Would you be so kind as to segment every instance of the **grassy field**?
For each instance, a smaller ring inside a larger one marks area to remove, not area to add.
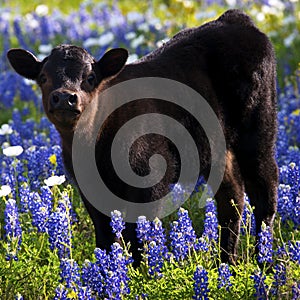
[[[271,38],[277,55],[278,69],[278,134],[276,159],[280,170],[280,185],[278,189],[278,209],[271,238],[270,229],[263,227],[259,240],[259,254],[255,254],[253,208],[247,203],[242,217],[241,236],[239,243],[239,257],[236,265],[220,264],[220,247],[218,237],[220,233],[214,201],[208,201],[203,209],[199,203],[205,184],[200,185],[199,191],[184,204],[184,208],[161,221],[140,220],[139,229],[144,255],[141,267],[134,270],[131,263],[128,246],[123,250],[115,244],[109,254],[95,248],[94,230],[92,223],[76,190],[68,181],[47,186],[45,180],[54,176],[64,176],[59,135],[52,124],[45,118],[41,104],[41,95],[35,83],[26,81],[12,71],[6,59],[6,52],[11,47],[27,48],[41,58],[49,53],[48,49],[60,43],[70,43],[83,46],[97,58],[110,48],[125,47],[134,58],[145,55],[182,28],[201,24],[217,17],[231,6],[209,1],[89,1],[1,1],[0,22],[0,166],[0,299],[213,299],[300,299],[300,150],[300,97],[300,78],[299,74],[300,50],[299,2],[273,1],[268,4],[258,1],[240,1],[259,27]],[[122,220],[115,217],[115,223],[122,227]],[[173,192],[172,196],[175,201],[180,195]],[[22,152],[17,155],[8,151],[20,151],[21,146]]]

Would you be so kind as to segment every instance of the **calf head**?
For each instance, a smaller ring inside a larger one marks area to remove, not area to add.
[[[31,53],[23,49],[12,49],[8,51],[7,56],[12,66],[18,74],[26,78],[34,80],[38,83],[42,91],[43,103],[45,111],[49,119],[56,127],[60,132],[65,131],[73,130],[79,117],[86,107],[95,96],[97,92],[97,88],[103,80],[119,73],[125,64],[128,56],[127,50],[120,48],[113,49],[105,53],[103,57],[97,61],[85,50],[79,47],[71,45],[60,45],[52,50],[50,55],[40,61]]]

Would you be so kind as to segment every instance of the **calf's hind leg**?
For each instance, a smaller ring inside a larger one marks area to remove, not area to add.
[[[240,229],[240,221],[244,205],[244,186],[243,181],[236,158],[233,152],[227,150],[226,159],[226,166],[223,180],[215,196],[217,202],[218,218],[219,224],[221,227],[221,235],[220,239],[221,251],[221,258],[222,262],[235,263],[237,252],[237,246]],[[235,205],[231,204],[233,199]]]
[[[277,165],[275,160],[272,156],[264,159],[248,159],[247,164],[248,165],[244,165],[245,173],[244,177],[245,179],[245,188],[247,193],[250,200],[251,205],[254,206],[254,212],[256,224],[256,231],[257,235],[260,232],[262,223],[263,222],[268,226],[272,226],[273,221],[276,210],[277,202],[278,171]]]

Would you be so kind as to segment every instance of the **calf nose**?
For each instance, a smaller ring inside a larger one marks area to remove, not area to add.
[[[67,92],[53,92],[51,96],[50,97],[50,108],[55,110],[62,109],[70,109],[76,107],[78,100],[78,98],[76,94],[74,94]]]

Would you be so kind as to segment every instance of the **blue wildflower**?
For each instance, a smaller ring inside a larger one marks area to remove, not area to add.
[[[25,183],[20,184],[19,192],[20,202],[20,212],[25,213],[23,212],[28,212],[29,208],[30,190],[28,184],[24,182]]]
[[[174,221],[171,225],[170,235],[172,251],[174,256],[177,261],[182,260],[187,257],[188,254],[192,247],[193,247],[196,240],[196,235],[194,230],[192,226],[192,223],[188,215],[188,213],[184,208],[180,208],[178,212],[178,221]]]
[[[157,245],[157,243],[155,241],[151,241],[148,246],[147,256],[148,266],[148,273],[150,276],[161,277],[162,275],[162,273],[161,272],[164,260],[164,256],[162,252],[161,245]]]
[[[273,285],[271,291],[273,295],[278,295],[278,290],[279,292],[280,287],[286,284],[286,269],[285,265],[281,262],[280,262],[274,266],[275,271]]]
[[[291,300],[298,300],[300,297],[300,282],[295,282],[292,287],[292,296]]]
[[[15,300],[23,300],[24,299],[22,295],[19,293],[17,293],[16,297],[15,295]]]
[[[209,249],[209,244],[207,240],[207,238],[206,238],[202,236],[202,237],[196,239],[196,241],[194,245],[194,249],[197,251],[207,252]]]
[[[103,265],[102,264],[98,265],[97,263],[90,262],[89,260],[85,260],[82,267],[81,272],[81,276],[83,283],[93,291],[100,297],[103,293],[104,281],[104,274],[103,269],[108,270],[108,266],[103,267],[105,268],[100,267],[105,264],[105,261]]]
[[[271,230],[269,226],[266,226],[266,224],[262,222],[261,231],[258,235],[259,237],[258,250],[259,248],[258,259],[259,263],[263,263],[265,262],[270,263],[273,261],[272,256],[273,252],[272,247],[273,240]]]
[[[37,227],[38,231],[41,232],[48,232],[48,221],[51,211],[51,202],[50,204],[43,200],[37,192],[31,192],[29,196],[29,209],[31,213],[32,219],[32,224]]]
[[[243,212],[242,219],[241,233],[244,235],[246,234],[246,230],[244,230],[250,226],[250,234],[254,236],[256,235],[256,228],[255,217],[252,209],[248,198],[247,195],[245,195],[244,200],[244,208]]]
[[[252,274],[251,277],[254,281],[255,292],[253,296],[256,297],[257,300],[263,300],[268,299],[267,292],[268,287],[265,283],[266,276],[262,274],[263,273],[259,270],[256,270],[253,276]]]
[[[18,210],[16,202],[14,199],[9,199],[8,201],[7,199],[4,215],[4,221],[5,225],[4,226],[5,234],[7,241],[7,250],[6,259],[8,260],[13,259],[17,260],[17,253],[20,248],[20,247],[22,240],[22,230],[20,224]]]
[[[92,294],[91,290],[87,287],[85,287],[79,286],[78,291],[78,299],[87,300],[95,300],[95,297],[92,296]]]
[[[108,299],[122,299],[122,295],[129,294],[130,291],[128,285],[129,278],[127,274],[128,270],[128,266],[132,261],[132,257],[126,257],[122,248],[119,243],[113,243],[110,254],[110,268],[107,274],[106,280],[106,284],[105,288]]]
[[[139,216],[138,218],[136,231],[137,233],[137,237],[140,241],[144,243],[151,240],[150,237],[151,228],[151,224],[150,221],[147,220],[145,216]]]
[[[68,258],[70,254],[72,238],[72,233],[71,229],[72,219],[70,212],[70,208],[71,206],[69,198],[65,194],[58,202],[57,208],[50,214],[48,222],[48,230],[50,246],[51,250],[58,249],[58,256],[61,258]]]
[[[299,264],[300,266],[300,241],[294,241],[296,242],[289,241],[288,244],[289,253],[290,257],[291,260]]]
[[[218,224],[216,208],[214,202],[215,201],[211,198],[208,198],[206,204],[206,210],[204,224],[204,229],[203,236],[208,238],[209,241],[217,241],[218,237]]]
[[[112,228],[113,233],[115,233],[117,238],[119,238],[121,237],[121,233],[125,227],[125,222],[124,222],[120,211],[116,210],[115,209],[112,213],[111,211],[111,220],[110,224]]]
[[[75,292],[77,289],[77,287],[81,285],[80,279],[79,268],[78,264],[77,263],[74,259],[68,259],[62,258],[60,262],[60,266],[61,272],[60,271],[61,282],[64,282],[67,288],[72,288]]]
[[[210,290],[209,291],[208,284],[208,272],[201,266],[197,266],[196,270],[194,273],[194,278],[193,276],[194,282],[194,294],[192,298],[198,300],[207,300],[209,299],[208,295]]]
[[[54,300],[66,300],[70,299],[68,297],[68,292],[66,288],[61,284],[59,284],[59,285],[55,290],[55,295],[53,299]]]
[[[218,289],[225,287],[226,291],[228,291],[230,287],[231,285],[232,287],[231,281],[230,283],[230,278],[232,275],[229,268],[228,264],[222,263],[218,269],[218,274],[219,272],[218,279]]]

